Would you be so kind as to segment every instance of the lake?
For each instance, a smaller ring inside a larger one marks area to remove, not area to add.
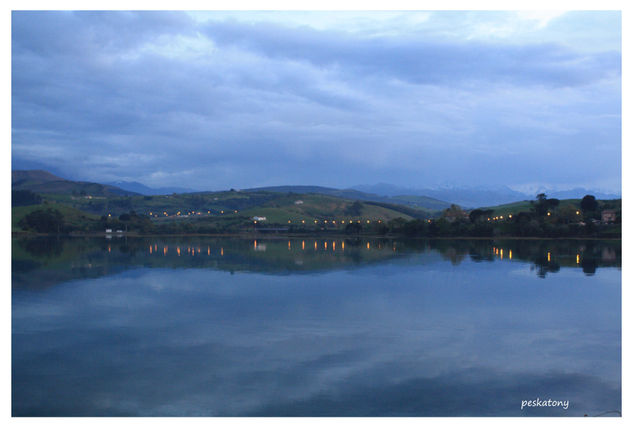
[[[14,416],[577,416],[616,415],[621,409],[621,241],[545,240],[431,240],[314,238],[296,239],[248,239],[197,237],[116,238],[14,238],[12,242],[12,412]]]

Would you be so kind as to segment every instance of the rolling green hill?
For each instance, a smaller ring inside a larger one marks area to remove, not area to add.
[[[77,230],[84,230],[89,223],[98,220],[99,216],[87,213],[72,207],[62,204],[48,203],[50,204],[43,204],[14,207],[12,209],[12,232],[19,232],[23,230],[17,223],[25,216],[37,210],[56,209],[64,216],[65,223]]]
[[[366,223],[387,222],[396,218],[407,220],[432,217],[430,213],[410,207],[394,205],[382,206],[378,203],[355,201],[318,194],[290,194],[263,192],[228,192],[145,196],[89,198],[66,195],[45,194],[43,204],[20,207],[13,207],[13,232],[21,231],[18,223],[25,215],[37,209],[55,208],[61,212],[70,230],[100,230],[96,223],[102,215],[109,221],[117,222],[120,215],[133,211],[140,215],[149,216],[156,226],[183,225],[190,224],[192,230],[202,226],[210,230],[232,230],[248,227],[286,226],[290,225],[310,229],[323,226],[339,228],[353,221]],[[254,217],[266,217],[255,223]],[[112,228],[123,228],[113,223]]]
[[[481,209],[492,209],[494,216],[514,214],[521,212],[528,212],[532,207],[531,201],[520,201],[512,203],[480,208]],[[599,209],[613,209],[617,211],[621,211],[621,199],[610,199],[608,200],[598,200]],[[559,203],[558,208],[570,205],[579,210],[580,208],[581,199],[561,199]]]
[[[277,186],[248,189],[242,190],[246,192],[260,191],[281,193],[319,194],[354,200],[379,202],[391,204],[407,205],[431,211],[437,210],[438,211],[450,207],[451,203],[425,196],[405,195],[393,196],[393,197],[364,192],[352,189],[339,189],[317,186]]]

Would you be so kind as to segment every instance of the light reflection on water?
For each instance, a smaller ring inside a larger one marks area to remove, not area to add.
[[[12,310],[12,406],[14,415],[254,415],[455,416],[459,415],[564,416],[593,414],[621,408],[620,311],[620,243],[537,241],[433,241],[316,239],[311,241],[262,239],[254,240],[157,238],[134,240],[81,240],[57,242],[14,242]],[[570,399],[570,409],[520,409],[521,399]]]

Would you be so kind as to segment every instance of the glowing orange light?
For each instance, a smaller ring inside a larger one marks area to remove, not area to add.
[[[580,256],[578,253],[576,256],[576,263],[579,264],[580,262]]]
[[[153,248],[150,244],[149,249],[149,253],[152,254],[153,250]]]
[[[500,258],[502,261],[503,257],[503,249],[501,249],[500,252]]]
[[[549,251],[547,254],[547,261],[550,262],[551,260],[551,255]]]
[[[345,248],[345,243],[343,240],[341,243],[341,250],[344,250]]]
[[[305,250],[305,241],[302,241],[302,250]]]
[[[288,250],[291,250],[291,243],[289,240],[287,246],[288,246]]]
[[[335,251],[336,249],[336,243],[334,240],[332,243],[332,250]]]
[[[181,253],[181,251],[179,247],[178,246],[177,249],[177,253],[179,257]]]
[[[221,246],[221,250],[220,255],[223,256],[224,255],[224,251],[222,247]]]
[[[257,240],[254,240],[253,247],[255,250],[257,247]]]
[[[371,243],[367,242],[366,247],[369,251],[370,248],[370,244]]]
[[[512,250],[509,250],[509,259],[512,259]]]

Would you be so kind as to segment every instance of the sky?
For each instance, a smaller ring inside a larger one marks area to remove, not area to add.
[[[293,184],[319,185],[343,188],[361,184],[387,183],[416,188],[443,186],[508,186],[516,190],[588,188],[621,193],[621,13],[616,11],[472,12],[449,11],[311,12],[46,12],[12,12],[12,169],[47,169],[66,178],[100,182],[137,181],[152,187],[174,186],[211,190]]]

